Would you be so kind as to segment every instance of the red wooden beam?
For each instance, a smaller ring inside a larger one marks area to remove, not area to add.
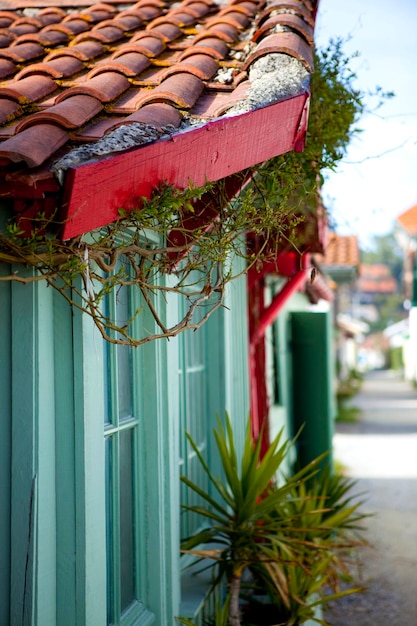
[[[306,277],[306,268],[309,261],[309,254],[300,255],[292,252],[281,254],[282,267],[292,274],[270,305],[266,309],[264,296],[265,284],[265,278],[271,266],[276,274],[277,265],[273,262],[265,264],[264,268],[259,272],[252,268],[252,274],[248,272],[248,310],[250,343],[249,352],[250,396],[252,436],[256,439],[262,431],[261,453],[264,454],[268,448],[269,442],[269,433],[268,426],[269,406],[267,389],[266,374],[265,331],[275,320],[287,300],[303,283]]]
[[[202,186],[208,181],[216,181],[251,167],[278,155],[294,149],[306,127],[305,106],[309,98],[308,93],[296,97],[259,109],[234,116],[224,117],[188,131],[176,134],[168,139],[110,156],[97,162],[92,162],[69,169],[65,176],[63,207],[63,238],[68,239],[108,224],[118,219],[120,209],[128,210],[142,207],[142,197],[149,198],[155,188],[164,181],[182,190],[191,184]]]
[[[251,340],[256,342],[263,338],[266,330],[276,319],[279,313],[291,295],[304,284],[306,277],[306,271],[303,269],[289,279],[274,298],[268,308],[263,313],[259,320],[255,335]]]

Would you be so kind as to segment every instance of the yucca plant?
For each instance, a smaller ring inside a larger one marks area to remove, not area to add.
[[[183,505],[184,509],[193,512],[206,520],[206,526],[182,542],[182,550],[203,559],[210,558],[215,569],[213,588],[226,581],[230,605],[228,619],[229,626],[241,626],[239,602],[242,574],[249,567],[266,572],[270,584],[288,606],[290,601],[287,582],[283,569],[283,562],[296,558],[292,536],[287,531],[287,520],[273,514],[286,500],[299,481],[313,474],[320,458],[310,464],[279,486],[276,481],[277,475],[288,453],[291,443],[287,441],[281,443],[281,432],[273,441],[261,459],[261,436],[254,444],[251,435],[249,422],[240,464],[238,460],[230,420],[227,414],[224,427],[219,417],[214,434],[224,476],[220,479],[214,476],[189,433],[188,440],[209,479],[213,495],[203,490],[185,475],[180,479],[203,500],[203,504],[191,506]]]
[[[350,493],[355,483],[349,479],[325,469],[313,479],[293,486],[288,497],[273,514],[285,519],[292,528],[286,531],[293,536],[296,558],[285,563],[277,545],[271,546],[277,561],[283,562],[282,569],[287,582],[289,603],[284,603],[267,577],[263,576],[263,582],[273,603],[280,605],[283,621],[286,625],[301,624],[309,619],[325,625],[325,622],[315,617],[315,609],[317,605],[326,603],[341,596],[364,591],[359,587],[354,587],[341,591],[339,587],[339,579],[350,579],[350,556],[353,550],[364,544],[362,522],[368,516],[360,512],[361,502]],[[271,561],[275,557],[271,553]]]

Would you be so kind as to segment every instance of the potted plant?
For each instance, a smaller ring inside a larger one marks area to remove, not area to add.
[[[188,440],[209,479],[211,493],[203,490],[189,478],[182,476],[181,480],[201,498],[201,504],[183,507],[205,519],[205,526],[182,542],[182,550],[202,560],[209,559],[214,570],[212,590],[224,583],[226,587],[225,604],[217,609],[222,610],[221,622],[216,620],[216,625],[242,626],[242,575],[247,572],[252,590],[260,585],[275,606],[283,608],[287,624],[300,624],[314,616],[314,605],[324,600],[317,598],[317,592],[326,584],[331,583],[336,571],[336,546],[342,534],[342,529],[350,527],[361,516],[356,514],[358,504],[352,504],[348,498],[343,499],[344,491],[328,478],[329,492],[332,484],[332,508],[325,504],[326,495],[319,495],[314,477],[323,455],[293,475],[277,482],[278,474],[293,442],[287,441],[281,442],[281,433],[273,440],[265,454],[261,457],[261,438],[253,442],[248,424],[242,455],[238,461],[230,419],[226,414],[225,427],[219,418],[214,434],[223,472],[223,479],[214,476],[191,437],[187,435]],[[248,596],[254,600],[253,593]]]

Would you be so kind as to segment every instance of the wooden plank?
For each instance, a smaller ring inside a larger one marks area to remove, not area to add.
[[[2,321],[0,329],[0,412],[1,433],[0,442],[0,465],[1,469],[0,492],[0,579],[2,583],[0,587],[0,624],[10,624],[10,556],[11,516],[10,506],[11,502],[11,421],[12,406],[11,383],[12,352],[11,339],[11,284],[7,282],[0,282],[0,317]],[[7,276],[10,272],[10,266],[3,263],[0,266],[0,276]],[[4,205],[1,210],[5,211]]]
[[[60,391],[55,395],[56,463],[57,489],[56,494],[56,518],[57,532],[56,536],[57,556],[59,564],[56,576],[57,614],[59,618],[59,626],[72,626],[77,623],[76,604],[76,551],[76,538],[75,511],[77,506],[75,488],[75,460],[74,456],[75,442],[74,420],[73,351],[73,337],[72,328],[73,312],[71,307],[60,293],[54,292],[53,297],[54,368],[55,388]],[[76,364],[80,368],[82,364]]]
[[[90,317],[74,310],[73,324],[74,406],[75,449],[75,485],[76,501],[75,522],[77,531],[76,536],[76,625],[106,624],[106,565],[105,490],[104,479],[105,473],[103,423],[105,394],[104,390],[103,363],[103,353],[101,339]]]
[[[33,384],[35,393],[34,402],[34,419],[36,438],[35,446],[37,491],[36,496],[36,554],[34,575],[36,582],[35,591],[34,624],[51,624],[56,620],[56,573],[57,565],[56,540],[56,485],[55,426],[55,386],[54,339],[51,329],[53,325],[53,289],[49,288],[44,280],[35,284],[35,313],[34,317],[35,349]]]
[[[22,285],[17,283],[12,285],[11,301],[12,321],[11,335],[12,345],[12,430],[11,434],[12,456],[11,525],[11,574],[10,623],[28,626],[33,623],[33,598],[34,578],[33,573],[34,543],[34,517],[36,464],[35,460],[36,430],[34,420],[34,392],[33,385],[35,365],[33,317],[35,293],[35,284]]]
[[[168,139],[122,153],[113,154],[107,158],[97,162],[90,162],[67,171],[64,190],[63,239],[69,239],[110,223],[118,219],[120,209],[141,208],[143,197],[150,197],[154,189],[163,181],[182,189],[192,184],[200,186],[209,181],[216,181],[294,149],[295,143],[299,141],[300,125],[308,93],[288,100],[240,115],[222,118],[195,129],[177,134]]]
[[[263,311],[259,318],[255,336],[251,338],[251,342],[259,342],[264,336],[267,328],[275,321],[283,307],[294,292],[302,287],[306,279],[306,271],[303,269],[289,279],[275,296],[268,308]]]

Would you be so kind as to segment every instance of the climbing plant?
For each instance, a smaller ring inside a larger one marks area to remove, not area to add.
[[[344,56],[341,41],[332,41],[326,49],[317,53],[311,85],[312,99],[305,152],[284,154],[250,170],[241,173],[243,190],[232,201],[227,198],[225,181],[179,190],[164,184],[156,189],[151,199],[143,199],[143,205],[129,212],[120,207],[120,219],[104,228],[67,241],[59,239],[59,214],[51,217],[40,214],[32,220],[30,234],[20,221],[12,218],[0,234],[0,262],[11,264],[14,271],[0,279],[24,282],[44,280],[74,306],[91,315],[102,336],[109,341],[136,346],[156,338],[173,336],[188,328],[195,328],[204,323],[211,313],[222,305],[225,285],[236,276],[229,261],[235,255],[245,257],[247,267],[262,260],[266,254],[291,246],[302,249],[299,224],[316,211],[323,168],[334,168],[344,154],[353,133],[357,132],[356,123],[363,111],[362,94],[354,86],[355,75],[349,69],[349,58]],[[133,319],[141,313],[140,308],[121,326],[107,314],[103,301],[110,291],[134,284],[141,292],[144,304],[154,316],[156,330],[138,338],[132,332]],[[170,291],[184,298],[183,315],[173,326],[167,327],[155,304],[156,296],[168,297]],[[189,218],[209,206],[216,206],[217,215],[203,226],[190,229]],[[250,232],[261,244],[247,247],[241,243]],[[180,245],[174,244],[167,235],[173,230],[182,235]],[[196,309],[204,304],[204,315],[194,316]],[[169,282],[163,279],[169,273]]]

